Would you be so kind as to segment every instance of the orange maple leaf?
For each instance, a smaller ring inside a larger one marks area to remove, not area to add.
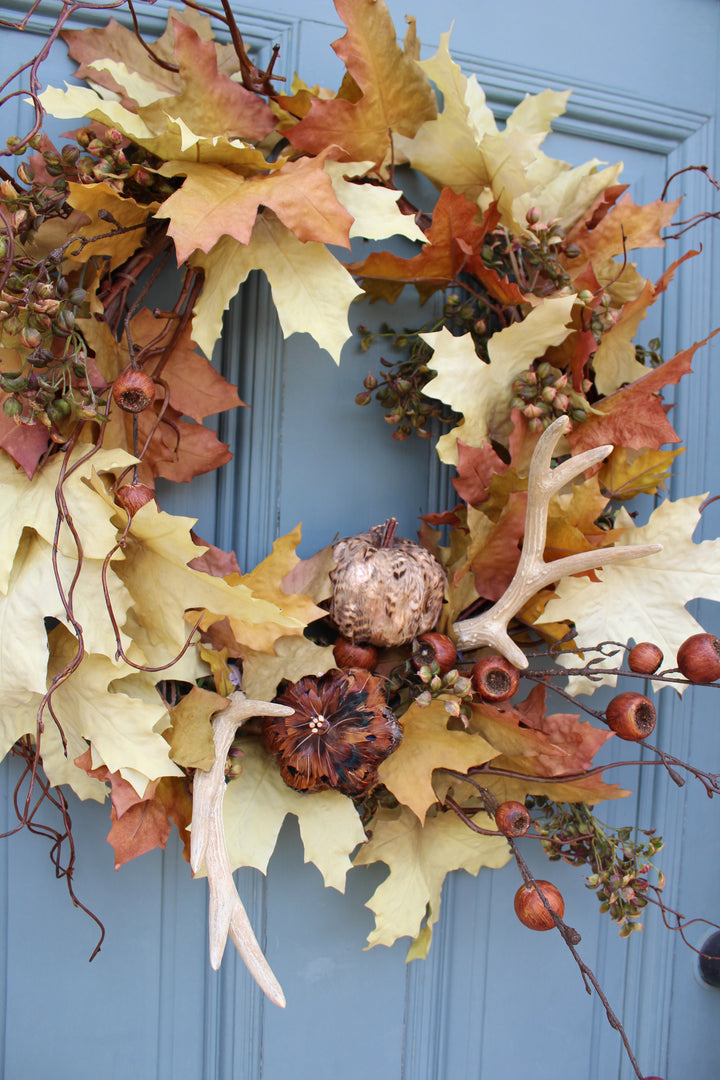
[[[375,252],[362,262],[347,264],[347,269],[359,279],[363,288],[372,300],[382,299],[392,302],[399,296],[406,284],[414,284],[423,302],[436,291],[456,281],[458,274],[466,268],[467,254],[483,244],[486,234],[499,222],[499,215],[494,204],[486,212],[481,223],[477,223],[478,207],[463,195],[446,188],[440,194],[432,215],[432,223],[427,232],[428,242],[419,254],[411,258],[402,258],[388,252]]]
[[[163,203],[156,216],[170,219],[168,233],[174,240],[179,264],[185,261],[196,248],[208,253],[223,235],[231,236],[241,244],[249,244],[256,218],[261,207],[268,207],[302,242],[313,241],[349,247],[349,232],[354,219],[338,200],[333,190],[331,178],[323,169],[323,159],[304,158],[287,164],[269,174],[259,174],[246,178],[221,165],[207,163],[175,162],[162,171],[185,176],[183,186]]]
[[[346,78],[337,97],[331,100],[314,99],[307,115],[285,134],[297,151],[317,154],[332,146],[331,155],[340,160],[383,162],[390,148],[391,133],[396,133],[412,138],[423,123],[438,115],[435,94],[429,81],[415,61],[416,43],[411,32],[404,51],[398,46],[393,22],[384,0],[334,0],[337,11],[348,30],[344,37],[333,43],[333,49],[344,63],[351,78]]]
[[[594,406],[594,412],[585,422],[575,425],[568,437],[573,453],[578,454],[588,449],[607,444],[623,446],[629,449],[659,449],[663,444],[679,442],[680,438],[668,420],[660,392],[665,386],[677,384],[683,376],[691,372],[691,362],[695,351],[720,332],[720,327],[706,338],[694,344],[646,375],[604,399]]]
[[[189,826],[192,815],[192,802],[184,777],[165,777],[149,783],[143,795],[139,796],[130,783],[124,780],[119,772],[112,772],[105,766],[92,768],[92,752],[90,748],[75,760],[75,764],[94,778],[111,784],[111,829],[106,839],[115,851],[115,870],[125,863],[157,847],[165,849],[171,830],[171,822],[175,824],[184,844],[184,857],[189,861]]]

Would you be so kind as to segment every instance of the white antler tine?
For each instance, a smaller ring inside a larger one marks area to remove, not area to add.
[[[251,716],[291,714],[293,709],[274,703],[249,700],[239,691],[231,695],[230,704],[215,716],[212,723],[215,754],[213,766],[208,772],[196,770],[193,788],[193,813],[191,833],[191,868],[196,874],[204,862],[207,874],[209,891],[209,949],[211,966],[216,970],[220,965],[229,934],[249,971],[268,998],[281,1007],[285,1007],[285,998],[279,983],[266,960],[254,934],[246,912],[237,892],[231,871],[223,823],[223,802],[225,787],[225,763],[230,746],[238,728]]]
[[[507,630],[510,621],[541,588],[566,576],[600,567],[604,564],[644,557],[660,550],[659,545],[625,545],[577,553],[547,564],[544,558],[549,501],[554,494],[582,472],[607,456],[614,448],[610,445],[591,449],[552,468],[552,457],[560,438],[572,427],[568,416],[561,416],[550,425],[539,439],[530,462],[525,533],[521,555],[514,577],[501,597],[489,610],[474,618],[455,622],[453,629],[459,649],[472,649],[487,645],[495,648],[518,668],[528,667],[528,661],[521,649],[510,639]]]

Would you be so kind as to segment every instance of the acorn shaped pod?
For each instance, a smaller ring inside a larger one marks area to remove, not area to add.
[[[262,728],[265,745],[276,756],[284,782],[296,790],[312,792],[333,788],[351,797],[360,796],[377,784],[377,767],[399,744],[403,732],[386,702],[383,680],[360,669],[344,671],[332,669],[320,677],[306,676],[290,686],[275,702],[293,708],[293,715],[264,717]]]
[[[408,642],[434,627],[440,616],[446,585],[445,573],[439,563],[427,550],[412,542],[396,535],[397,521],[391,518],[385,524],[355,536],[337,541],[332,548],[336,567],[330,574],[333,590],[329,613],[342,635],[352,641],[368,642],[379,647],[399,646]]]

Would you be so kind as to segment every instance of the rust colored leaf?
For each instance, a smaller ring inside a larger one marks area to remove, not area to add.
[[[0,390],[0,448],[8,454],[24,471],[31,480],[39,462],[49,445],[49,434],[46,428],[39,424],[29,425],[18,424],[6,416],[2,410],[2,403],[9,395]]]
[[[580,254],[571,263],[576,273],[582,270],[588,262],[607,259],[637,248],[664,247],[665,243],[660,235],[661,230],[669,225],[680,203],[680,198],[668,203],[658,200],[643,206],[637,206],[629,195],[626,195],[597,221],[597,212],[591,220],[593,225],[583,221],[568,235],[568,242],[580,248]]]
[[[485,442],[479,447],[468,446],[458,438],[458,476],[452,482],[459,496],[468,504],[479,507],[487,499],[491,482],[494,475],[504,473],[508,467],[495,451],[489,442]]]
[[[436,291],[454,282],[466,263],[467,256],[457,241],[462,240],[465,248],[471,250],[481,245],[488,231],[496,225],[499,218],[494,205],[487,211],[481,223],[476,220],[478,215],[477,206],[464,196],[446,188],[440,194],[432,216],[432,224],[427,232],[428,242],[419,254],[409,259],[399,257],[389,252],[375,252],[363,261],[346,265],[347,269],[360,280],[363,288],[373,301],[380,299],[394,302],[407,284],[414,284],[423,302]]]
[[[509,496],[497,522],[493,524],[483,513],[470,511],[468,516],[471,538],[468,562],[455,576],[456,584],[467,570],[472,571],[478,595],[489,600],[498,600],[503,594],[514,575],[519,561],[521,544],[525,529],[527,492],[513,492]]]
[[[349,231],[354,219],[336,198],[329,174],[323,170],[323,160],[305,158],[287,164],[269,175],[257,175],[246,178],[219,164],[184,162],[173,162],[161,170],[165,175],[185,175],[183,186],[163,203],[157,216],[170,218],[168,232],[175,242],[178,263],[183,263],[197,248],[207,254],[224,234],[244,245],[249,244],[260,206],[271,208],[285,226],[302,242],[315,241],[349,248]]]
[[[174,57],[182,83],[182,92],[157,103],[170,116],[181,119],[195,133],[208,137],[217,135],[254,141],[261,140],[273,130],[275,120],[271,109],[262,98],[218,70],[218,61],[215,43],[202,40],[193,28],[173,16],[171,20],[174,30]]]
[[[484,704],[472,707],[471,729],[481,735],[502,754],[493,762],[499,767],[548,777],[577,772],[590,768],[595,754],[613,734],[608,729],[596,729],[588,722],[581,722],[578,714],[557,714],[545,715],[546,691],[542,685],[536,685],[524,701],[516,705],[510,704],[492,706]]]
[[[114,849],[116,870],[125,863],[157,847],[164,849],[171,831],[171,822],[175,824],[184,844],[184,856],[189,862],[189,825],[192,814],[192,802],[185,777],[165,777],[149,783],[142,798],[118,772],[110,772],[105,765],[92,769],[92,752],[89,747],[86,752],[75,760],[75,764],[93,778],[110,783],[112,806],[110,831],[106,839]]]
[[[212,471],[231,460],[232,456],[228,446],[220,441],[214,432],[204,426],[182,419],[180,414],[170,406],[165,412],[163,420],[156,429],[140,467],[141,482],[150,483],[155,476],[176,482],[188,482],[197,476]],[[143,445],[156,419],[156,411],[148,409],[138,416],[141,446]],[[132,421],[126,418],[126,425],[131,425]],[[129,435],[128,446],[133,446]]]
[[[155,62],[134,33],[111,18],[105,27],[92,27],[81,30],[64,30],[61,35],[68,47],[68,54],[80,64],[74,74],[77,79],[90,81],[118,93],[122,104],[132,109],[135,102],[107,71],[88,66],[95,60],[108,59],[124,63],[128,69],[165,89],[168,95],[182,91],[182,78],[179,72],[166,69]],[[154,41],[146,38],[154,55],[167,64],[178,66],[174,52],[175,28],[180,21],[193,28],[204,42],[210,41],[213,35],[211,20],[188,7],[180,12],[174,10],[161,37]],[[237,57],[232,46],[215,45],[219,67],[228,76],[239,69]]]
[[[701,341],[695,343],[641,378],[599,402],[594,408],[594,413],[583,423],[576,425],[567,437],[574,454],[578,454],[587,449],[607,444],[623,446],[630,449],[659,449],[663,444],[681,441],[668,419],[660,393],[665,386],[677,384],[683,376],[691,371],[691,362],[695,352],[718,333],[719,328]]]
[[[191,327],[189,322],[171,349],[163,349],[163,341],[170,340],[166,327],[172,330],[174,324],[155,317],[148,308],[141,310],[131,323],[132,340],[138,350],[150,343],[162,331],[164,336],[155,348],[161,349],[154,363],[151,358],[144,367],[150,374],[161,368],[161,377],[168,386],[171,406],[180,414],[186,415],[199,423],[208,416],[246,404],[239,399],[236,388],[215,370],[210,362],[198,351],[191,337]]]
[[[202,554],[188,563],[190,567],[217,577],[225,577],[230,574],[241,573],[234,551],[228,553],[204,540],[191,531],[191,536],[194,543],[207,550]]]
[[[307,116],[286,133],[295,150],[317,155],[330,146],[332,155],[342,160],[383,162],[390,148],[390,133],[396,133],[412,138],[423,122],[436,117],[437,107],[434,91],[420,67],[415,63],[416,41],[412,32],[405,51],[398,46],[393,22],[384,0],[334,0],[338,14],[347,27],[345,36],[333,44],[334,50],[346,66],[350,79],[346,79],[337,97],[332,100],[313,99]]]

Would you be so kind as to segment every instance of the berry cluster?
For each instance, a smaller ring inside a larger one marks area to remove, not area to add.
[[[531,367],[516,378],[512,385],[513,395],[511,407],[519,409],[528,421],[529,430],[539,433],[551,424],[558,416],[568,415],[574,423],[582,423],[587,417],[590,407],[584,394],[579,393],[569,385],[569,375],[544,360],[535,367]],[[590,380],[583,380],[583,390],[588,393],[593,386]]]
[[[28,144],[13,135],[7,141],[8,151],[19,156],[29,150],[36,152],[18,163],[16,182],[6,178],[0,185],[0,194],[7,217],[4,234],[0,235],[0,336],[4,346],[16,349],[19,367],[0,373],[0,391],[4,391],[3,412],[18,424],[44,424],[54,442],[65,442],[72,424],[81,419],[103,420],[106,401],[102,384],[93,385],[88,365],[88,350],[77,319],[88,314],[86,289],[63,273],[64,253],[75,237],[44,255],[34,241],[40,227],[54,218],[65,219],[71,210],[67,202],[70,183],[91,184],[103,181],[108,187],[143,203],[166,197],[174,188],[152,170],[157,161],[141,147],[132,145],[118,130],[97,125],[78,130],[74,144],[68,143],[58,152],[40,133],[32,137]],[[117,227],[111,216],[107,216],[109,231]]]
[[[534,817],[534,829],[543,837],[542,846],[550,861],[562,860],[576,866],[588,865],[587,887],[595,891],[599,899],[601,912],[608,913],[613,921],[617,923],[622,937],[627,937],[635,930],[642,929],[642,924],[637,921],[648,902],[646,895],[649,887],[648,876],[652,868],[652,859],[663,846],[663,841],[650,830],[638,834],[648,839],[633,839],[634,830],[628,827],[611,829],[601,823],[585,804],[555,804],[542,797],[530,797],[525,801],[529,808],[540,813]],[[658,888],[663,888],[663,874],[658,871]]]
[[[427,426],[433,417],[442,418],[446,412],[441,404],[423,394],[424,387],[434,374],[426,364],[433,352],[419,336],[420,331],[398,334],[384,323],[378,334],[373,334],[365,327],[359,328],[363,336],[360,347],[366,351],[376,339],[388,338],[393,348],[400,350],[405,354],[401,360],[393,362],[383,357],[379,361],[383,369],[379,378],[370,372],[364,380],[364,390],[355,396],[355,403],[363,406],[370,403],[374,392],[377,400],[387,411],[385,417],[386,422],[394,426],[393,438],[399,441],[405,440],[414,432],[422,438],[431,438],[431,432]]]

